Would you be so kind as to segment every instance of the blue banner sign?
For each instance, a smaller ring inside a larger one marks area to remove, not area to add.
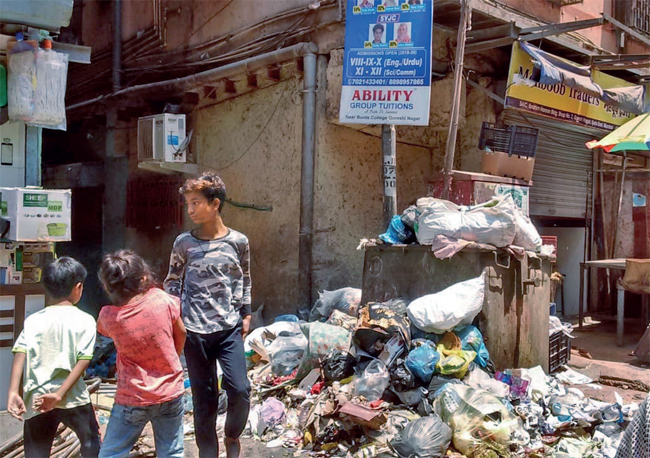
[[[343,82],[339,119],[341,123],[364,124],[428,125],[430,104],[432,28],[433,20],[433,0],[347,0],[347,8]]]

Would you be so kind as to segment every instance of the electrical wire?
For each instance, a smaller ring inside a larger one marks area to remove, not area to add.
[[[282,92],[276,103],[272,112],[268,119],[256,137],[252,142],[246,149],[242,154],[229,164],[223,167],[215,168],[201,163],[201,166],[209,168],[215,171],[221,171],[229,168],[241,160],[251,149],[255,145],[270,123],[274,117],[281,102],[284,98],[286,91],[290,84],[287,83]]]
[[[219,10],[202,24],[202,25],[193,31],[189,36],[189,37],[179,44],[179,48],[180,47],[189,42],[190,39],[204,27],[220,14],[231,4],[236,0],[230,0],[224,7]]]

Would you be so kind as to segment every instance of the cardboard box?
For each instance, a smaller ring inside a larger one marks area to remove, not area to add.
[[[0,217],[4,220],[0,227],[4,227],[1,232],[5,232],[7,222],[9,226],[5,238],[10,240],[35,242],[50,241],[71,241],[71,190],[46,190],[38,188],[0,188]]]
[[[535,159],[528,157],[511,155],[510,157],[507,153],[497,152],[489,152],[483,151],[482,172],[488,174],[503,177],[510,177],[527,181],[532,180]]]

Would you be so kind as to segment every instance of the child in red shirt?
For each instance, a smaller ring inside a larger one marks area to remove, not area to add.
[[[180,304],[178,299],[155,287],[151,270],[141,257],[129,250],[122,250],[105,256],[100,267],[99,274],[101,283],[114,305],[102,307],[97,324],[98,332],[113,339],[117,350],[117,392],[106,434],[100,453],[100,458],[116,458],[127,457],[147,422],[151,421],[154,432],[157,456],[183,458],[183,372],[179,357],[184,345],[186,333],[180,314]]]

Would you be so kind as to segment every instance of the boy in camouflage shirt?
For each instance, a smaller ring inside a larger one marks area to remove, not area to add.
[[[216,364],[217,359],[223,372],[222,385],[228,395],[228,407],[225,428],[227,458],[238,458],[240,454],[239,437],[245,428],[250,407],[250,384],[247,378],[243,340],[250,326],[251,304],[251,283],[249,271],[250,257],[248,240],[246,236],[225,226],[220,213],[226,197],[225,185],[217,175],[207,173],[199,178],[188,180],[180,190],[186,201],[188,215],[193,222],[199,225],[197,229],[180,234],[173,244],[169,272],[163,286],[167,292],[181,298],[182,315],[187,332],[185,354],[193,395],[195,435],[201,458],[219,456],[216,423],[218,404],[218,386]]]

